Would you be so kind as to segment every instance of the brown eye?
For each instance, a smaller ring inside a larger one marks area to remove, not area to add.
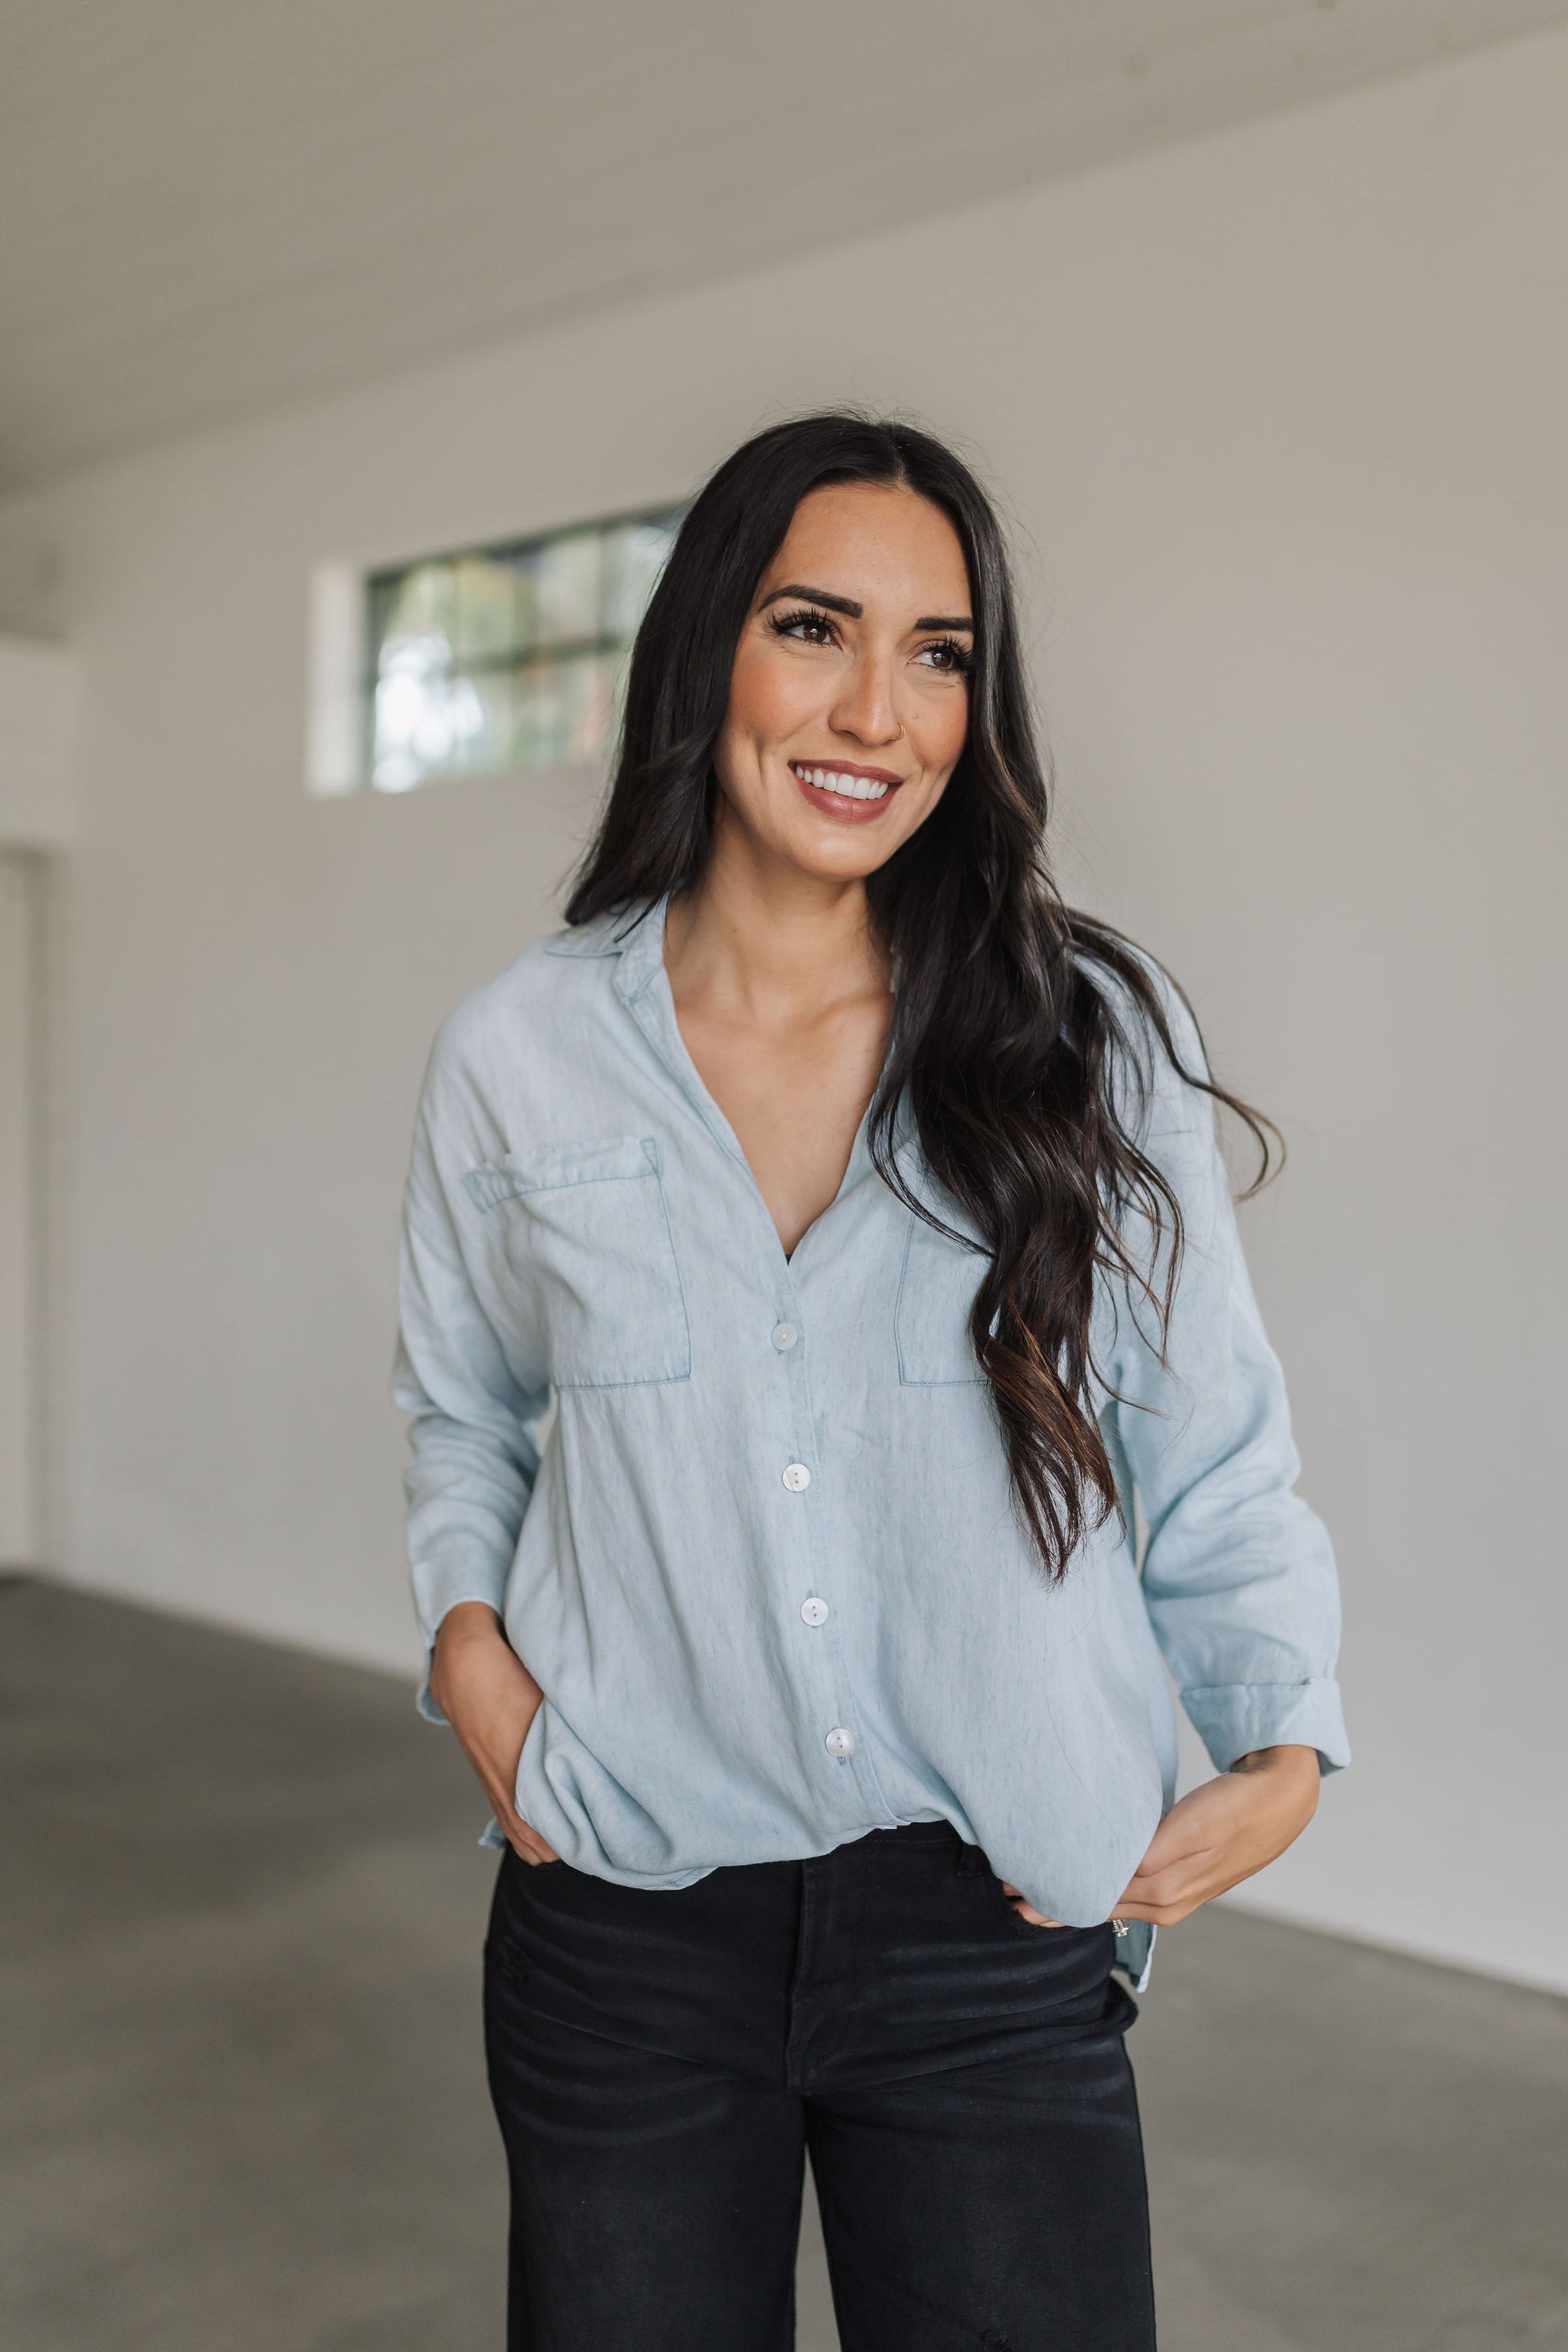
[[[942,639],[923,646],[918,657],[922,664],[943,675],[959,676],[966,674],[972,666],[972,656],[969,650],[955,639]]]
[[[769,625],[775,635],[794,637],[796,641],[823,646],[834,643],[834,625],[827,615],[817,610],[804,609],[770,615]]]

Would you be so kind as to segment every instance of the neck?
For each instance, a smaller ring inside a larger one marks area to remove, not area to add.
[[[812,875],[760,854],[738,826],[720,821],[710,861],[701,877],[670,906],[666,934],[667,962],[677,996],[700,994],[726,1001],[742,1016],[796,1017],[850,995],[888,992],[888,961],[872,932],[864,883]]]

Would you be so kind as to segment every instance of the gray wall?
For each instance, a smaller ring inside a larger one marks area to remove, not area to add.
[[[848,397],[912,408],[977,449],[1012,500],[1034,612],[1073,887],[1163,955],[1193,992],[1221,1070],[1281,1117],[1294,1158],[1247,1229],[1263,1302],[1291,1374],[1309,1492],[1337,1534],[1349,1598],[1345,1675],[1359,1764],[1256,1899],[1309,1922],[1568,1985],[1568,1893],[1542,1863],[1560,1849],[1563,1546],[1556,1502],[1563,1288],[1561,983],[1568,375],[1568,37],[1554,37],[510,348],[118,467],[0,509],[0,621],[63,629],[81,653],[88,698],[80,844],[71,858],[61,1131],[70,1178],[56,1557],[80,1579],[345,1654],[405,1663],[397,1423],[384,1399],[396,1195],[423,1052],[441,1011],[534,934],[595,795],[592,777],[524,777],[389,799],[310,802],[301,788],[307,576],[322,559],[397,556],[679,494],[746,428],[798,404]]]

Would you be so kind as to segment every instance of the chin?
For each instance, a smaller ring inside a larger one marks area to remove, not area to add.
[[[875,842],[863,836],[826,843],[789,843],[784,846],[784,856],[792,866],[817,879],[840,882],[866,878],[885,864],[900,845],[902,836]]]

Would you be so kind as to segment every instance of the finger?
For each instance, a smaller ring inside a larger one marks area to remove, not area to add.
[[[515,1815],[498,1810],[497,1819],[509,1845],[524,1863],[531,1863],[534,1858],[528,1849],[523,1826]]]
[[[1197,1863],[1179,1864],[1157,1873],[1138,1874],[1125,1893],[1123,1903],[1156,1909],[1176,1909],[1182,1916],[1229,1891],[1254,1874],[1258,1865],[1249,1861],[1241,1864],[1232,1856],[1223,1860],[1206,1856]]]
[[[1156,1925],[1172,1925],[1205,1903],[1217,1889],[1202,1883],[1173,1884],[1153,1894],[1146,1888],[1130,1888],[1114,1908],[1113,1918],[1123,1920],[1142,1919]]]
[[[1194,1907],[1222,1889],[1218,1882],[1212,1882],[1205,1873],[1174,1868],[1168,1871],[1135,1876],[1114,1908],[1113,1916],[1127,1917],[1158,1913],[1168,1914],[1173,1906]]]
[[[1010,1884],[1003,1882],[1004,1892],[1018,1914],[1030,1924],[1045,1927],[1058,1928],[1066,1924],[1041,1914],[1026,1901],[1019,1889]]]
[[[1167,1923],[1187,1915],[1211,1898],[1220,1889],[1202,1884],[1171,1887],[1158,1895],[1144,1894],[1127,1897],[1118,1906],[1115,1916],[1122,1917],[1145,1916],[1158,1923]]]
[[[1203,1877],[1205,1873],[1184,1861],[1167,1864],[1152,1871],[1141,1871],[1135,1874],[1125,1892],[1129,1900],[1166,1901]]]
[[[535,1864],[558,1861],[560,1857],[542,1837],[529,1824],[513,1815],[517,1832],[516,1845],[524,1859]]]
[[[1139,1865],[1140,1869],[1162,1866],[1169,1862],[1215,1850],[1224,1840],[1225,1831],[1211,1821],[1179,1820],[1173,1812],[1157,1830]]]
[[[1127,1891],[1131,1895],[1163,1899],[1172,1886],[1184,1886],[1198,1881],[1223,1876],[1224,1859],[1217,1849],[1206,1846],[1189,1853],[1157,1856],[1146,1855],[1134,1874]]]
[[[542,1861],[559,1858],[492,1787],[486,1790],[490,1797],[497,1822],[507,1841],[521,1860],[531,1866]]]
[[[1136,1877],[1126,1890],[1113,1915],[1123,1918],[1144,1917],[1157,1924],[1173,1924],[1225,1891],[1229,1882],[1225,1874],[1183,1867]]]

